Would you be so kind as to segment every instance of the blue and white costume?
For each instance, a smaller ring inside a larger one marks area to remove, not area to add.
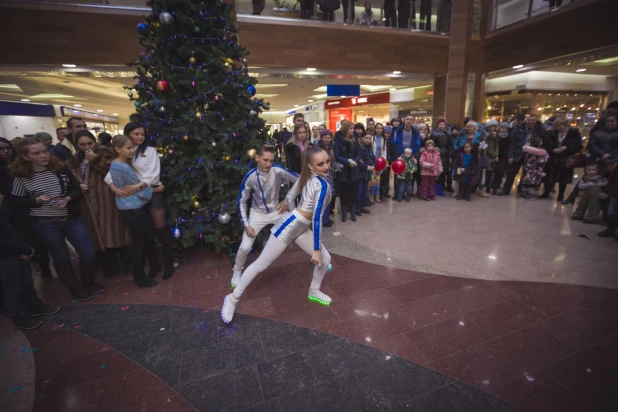
[[[292,242],[296,243],[300,248],[311,256],[316,251],[321,251],[321,267],[315,266],[313,272],[313,279],[309,291],[309,299],[325,304],[330,304],[331,298],[319,290],[331,260],[330,255],[321,242],[322,224],[322,218],[331,200],[331,193],[330,188],[326,180],[313,172],[302,191],[298,209],[312,214],[311,221],[302,216],[293,205],[294,200],[298,195],[298,180],[286,196],[286,202],[292,205],[289,212],[281,216],[271,230],[271,235],[264,249],[257,260],[245,270],[233,293],[226,297],[222,311],[223,320],[228,323],[232,320],[236,304],[246,289],[256,276],[269,267],[285,250]]]
[[[244,228],[248,226],[252,227],[257,235],[265,226],[276,223],[278,219],[282,216],[278,209],[280,187],[285,182],[295,183],[298,179],[298,175],[278,165],[274,164],[267,173],[257,167],[249,171],[244,178],[238,196],[238,207],[241,223]],[[232,286],[236,285],[242,272],[244,264],[255,240],[245,232],[236,257]],[[289,210],[294,210],[294,201],[289,202],[286,198]],[[251,198],[251,209],[248,215],[248,204]]]

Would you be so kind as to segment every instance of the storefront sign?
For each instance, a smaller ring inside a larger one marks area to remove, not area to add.
[[[108,123],[118,123],[118,118],[116,117],[104,115],[80,109],[76,109],[71,107],[61,106],[60,108],[63,117],[74,117],[79,118],[85,120],[98,121]]]
[[[325,108],[329,109],[333,108],[346,107],[358,106],[374,104],[390,103],[390,92],[385,93],[381,93],[357,97],[346,98],[342,98],[325,102]]]
[[[352,109],[337,109],[335,110],[329,110],[328,127],[332,130],[339,130],[341,122],[344,120],[352,120]]]
[[[429,90],[427,91],[426,92],[426,96],[432,96],[434,95],[434,91],[433,90]]]
[[[403,119],[404,118],[409,115],[416,116],[425,116],[430,114],[429,110],[425,109],[422,109],[418,108],[420,109],[406,110],[402,110],[398,112],[399,117]]]
[[[305,108],[305,112],[313,111],[315,108],[316,107],[312,105],[310,106],[306,106]]]

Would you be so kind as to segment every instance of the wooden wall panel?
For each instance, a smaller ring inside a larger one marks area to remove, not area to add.
[[[434,79],[433,110],[433,118],[434,124],[431,126],[435,126],[435,123],[439,117],[445,116],[445,110],[446,88],[446,76],[439,76]]]
[[[489,33],[485,40],[485,52],[486,72],[504,69],[520,64],[527,64],[589,50],[618,44],[618,30],[616,26],[616,16],[618,16],[618,0],[580,0],[582,4],[577,7],[564,7],[550,14],[544,14],[528,21],[524,21]]]

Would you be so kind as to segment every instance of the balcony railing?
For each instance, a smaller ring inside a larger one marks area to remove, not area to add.
[[[575,6],[575,3],[581,2],[581,0],[493,0],[493,13],[492,30],[499,29],[512,24],[532,18],[537,16],[555,11],[561,8]]]

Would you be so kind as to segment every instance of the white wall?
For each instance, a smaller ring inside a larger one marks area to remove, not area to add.
[[[601,75],[593,75],[570,73],[538,71],[532,71],[488,80],[486,84],[486,93],[493,93],[515,90],[519,87],[523,87],[530,90],[551,90],[562,91],[567,90],[580,91],[590,91],[607,92],[615,89],[610,77]]]
[[[45,131],[53,136],[55,141],[56,132],[55,134],[56,126],[53,118],[47,117],[19,116],[0,116],[0,135],[10,140],[18,136],[22,137],[25,135],[33,135],[39,132]]]

